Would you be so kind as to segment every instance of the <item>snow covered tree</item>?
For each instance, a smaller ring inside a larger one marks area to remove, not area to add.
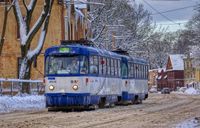
[[[107,47],[112,45],[112,42],[116,42],[115,47],[120,48],[122,48],[126,50],[134,50],[135,46],[137,43],[142,41],[149,36],[149,34],[152,29],[151,22],[151,18],[148,12],[144,9],[143,5],[139,5],[133,4],[130,3],[130,0],[91,0],[89,1],[104,3],[104,6],[98,6],[100,7],[92,6],[90,8],[90,14],[93,32],[95,37],[100,34],[101,34],[98,39],[97,37],[95,41],[99,47],[103,45],[103,47],[108,49],[112,49],[112,47]]]
[[[142,42],[139,43],[137,47],[138,51],[137,55],[145,57],[148,61],[149,59],[150,67],[153,68],[161,68],[165,66],[168,55],[168,54],[172,53],[172,48],[175,38],[173,33],[159,32],[161,31],[153,33],[152,34],[146,41]]]
[[[178,40],[177,41],[175,45],[174,46],[175,51],[173,52],[178,53],[185,54],[185,53],[189,54],[187,53],[194,53],[192,52],[199,53],[197,52],[199,48],[195,48],[198,47],[200,47],[200,42],[199,44],[200,40],[200,4],[195,8],[196,12],[193,16],[192,19],[190,19],[186,26],[186,29],[179,32]]]
[[[10,3],[9,0],[5,0],[4,5],[4,17],[2,30],[0,38],[0,54],[1,56],[3,45],[5,40],[5,36],[6,28],[7,24],[8,14],[11,9],[13,5],[13,3]],[[14,3],[14,0],[13,1]]]
[[[20,69],[19,78],[22,79],[30,79],[31,66],[34,59],[35,58],[38,56],[42,49],[45,39],[47,32],[50,16],[53,3],[53,0],[44,0],[43,10],[42,11],[39,17],[35,23],[33,24],[35,25],[31,25],[32,17],[33,12],[36,6],[37,0],[30,0],[28,4],[26,0],[22,0],[22,5],[23,6],[19,5],[19,0],[15,0],[14,3],[13,8],[15,16],[19,30],[20,35],[20,39],[21,53],[22,61]],[[37,46],[32,50],[30,49],[32,41],[35,36],[37,32],[40,32],[40,37],[39,37]],[[25,13],[22,14],[22,9],[25,9]]]

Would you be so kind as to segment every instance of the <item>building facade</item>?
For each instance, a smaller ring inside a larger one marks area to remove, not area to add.
[[[180,54],[177,54],[173,55],[169,55],[167,62],[166,71],[167,76],[168,80],[167,79],[168,83],[167,84],[168,88],[172,89],[170,90],[175,90],[179,87],[183,87],[184,85],[184,63],[183,61],[184,55]]]
[[[167,73],[165,68],[161,68],[163,69],[159,69],[157,77],[157,87],[158,91],[162,90],[163,88],[168,87],[168,82]]]
[[[183,87],[184,85],[184,63],[183,61],[184,55],[180,54],[176,54],[174,55],[169,55],[167,61],[166,68],[165,68],[158,72],[157,82],[158,86],[158,90],[161,90],[166,87],[172,89],[170,90],[175,90],[179,87]]]
[[[151,69],[153,70],[149,70],[148,81],[149,88],[151,88],[153,86],[157,86],[157,79],[158,73],[158,69]]]
[[[184,58],[184,80],[185,86],[187,86],[194,83],[195,81],[195,75],[196,69],[194,65],[194,58],[189,55],[191,54],[188,54],[187,57]]]
[[[44,57],[43,52],[44,54],[45,49],[51,46],[60,44],[60,40],[77,40],[82,39],[86,37],[86,33],[89,33],[87,27],[86,22],[84,16],[86,17],[87,13],[87,6],[85,5],[76,8],[74,4],[70,4],[66,6],[59,0],[55,0],[52,8],[48,31],[47,34],[43,48],[40,55],[37,57],[37,61],[34,62],[34,66],[35,65],[32,69],[31,74],[31,79],[36,79],[43,78],[44,72]],[[0,56],[0,78],[18,78],[20,63],[21,65],[21,56],[19,35],[16,20],[14,15],[13,10],[11,10],[8,15],[7,27],[5,37],[5,42],[4,42],[2,54]],[[44,1],[37,1],[37,3],[35,9],[33,13],[31,24],[33,26],[42,12]],[[40,34],[40,32],[38,32],[36,36],[34,38],[31,45],[31,49],[34,49],[37,45]],[[4,10],[4,6],[3,2],[0,2],[0,21],[3,21]],[[20,0],[20,6],[22,10],[22,15],[25,14],[25,10],[23,6],[22,0]],[[2,28],[3,23],[0,23],[0,32]],[[68,8],[70,5],[70,9]],[[79,16],[77,16],[78,14],[79,12]]]

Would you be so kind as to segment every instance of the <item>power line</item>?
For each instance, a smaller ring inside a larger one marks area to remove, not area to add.
[[[169,23],[157,23],[157,25],[177,25],[186,24],[188,22],[186,21],[182,22],[176,22],[176,24],[172,23],[171,24]]]
[[[175,24],[178,24],[179,26],[179,24],[175,22],[171,19],[164,15],[156,9],[150,4],[145,0],[142,1],[155,11],[169,21]]]
[[[189,8],[193,8],[198,6],[196,5],[191,5],[193,6],[189,6],[178,8],[165,11],[158,13],[154,13],[150,15],[156,15],[162,13],[162,14],[165,13],[177,11]]]

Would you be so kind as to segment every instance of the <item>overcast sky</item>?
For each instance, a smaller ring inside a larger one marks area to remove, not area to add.
[[[138,3],[142,3],[148,11],[149,10],[153,14],[157,13],[156,11],[151,8],[148,4],[149,4],[154,8],[160,12],[164,12],[169,10],[181,8],[186,7],[188,7],[188,8],[183,9],[171,12],[165,13],[161,13],[165,16],[169,18],[169,19],[166,18],[160,15],[161,14],[151,15],[153,16],[153,20],[158,24],[163,24],[161,25],[165,27],[169,26],[169,31],[174,31],[180,28],[184,28],[184,23],[188,21],[192,16],[195,12],[193,7],[189,7],[187,6],[196,6],[198,2],[199,4],[200,2],[200,0],[135,0],[137,4]],[[177,24],[174,23],[181,23],[181,26],[180,26]],[[143,2],[146,1],[147,3]],[[171,20],[173,21],[170,21]]]

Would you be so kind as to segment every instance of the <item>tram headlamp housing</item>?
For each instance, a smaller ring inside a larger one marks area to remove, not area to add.
[[[49,90],[53,91],[55,88],[53,85],[50,85],[49,88]]]
[[[78,91],[78,85],[74,85],[73,84],[72,89],[76,91],[77,89]]]

